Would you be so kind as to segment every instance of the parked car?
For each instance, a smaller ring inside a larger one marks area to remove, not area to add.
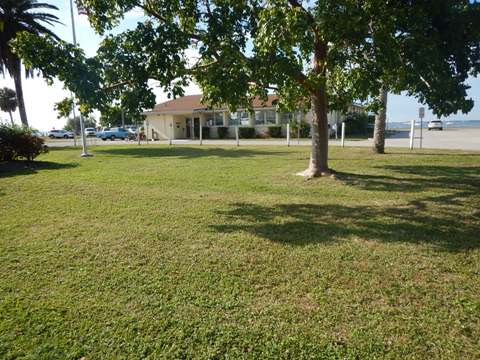
[[[130,125],[125,127],[127,131],[131,134],[135,135],[135,137],[138,131],[136,126],[134,126]]]
[[[52,139],[55,138],[63,138],[67,139],[69,138],[73,138],[74,136],[73,132],[64,130],[52,130],[48,132],[48,137]]]
[[[120,127],[116,127],[114,128],[105,128],[100,132],[96,132],[96,136],[104,141],[108,139],[112,140],[113,141],[117,139],[119,139],[123,140],[127,138],[129,138],[129,132],[125,129]]]
[[[428,130],[443,130],[443,124],[441,120],[431,120],[428,124]]]
[[[96,130],[97,129],[89,127],[91,128],[85,128],[85,135],[88,136],[96,136]]]
[[[37,130],[33,130],[32,133],[32,135],[40,138],[44,136],[45,135],[41,132]]]

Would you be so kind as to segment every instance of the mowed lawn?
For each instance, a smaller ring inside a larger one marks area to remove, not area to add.
[[[104,146],[92,148],[95,158],[80,159],[78,149],[54,150],[38,158],[34,165],[0,163],[0,358],[56,359],[217,358],[305,358],[480,359],[480,153],[392,150],[385,156],[373,155],[369,149],[331,147],[331,166],[338,171],[338,177],[307,180],[293,175],[307,166],[309,147],[273,147]]]

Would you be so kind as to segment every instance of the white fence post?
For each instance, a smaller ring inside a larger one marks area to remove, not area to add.
[[[238,124],[235,128],[236,141],[236,145],[239,146],[239,129]]]
[[[411,121],[410,138],[410,150],[412,150],[414,145],[414,140],[415,124],[415,120],[413,120]]]
[[[290,144],[290,125],[291,124],[287,123],[287,145],[289,148]]]
[[[341,137],[341,146],[344,147],[345,137],[345,121],[342,122]]]
[[[149,126],[149,122],[147,119],[146,124],[146,133],[145,131],[146,137],[146,145],[148,145]]]

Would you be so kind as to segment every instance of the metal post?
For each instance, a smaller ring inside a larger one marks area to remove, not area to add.
[[[290,125],[291,124],[287,123],[287,145],[289,148],[290,144]]]
[[[345,135],[345,121],[342,122],[341,137],[341,146],[344,147]]]
[[[80,125],[82,144],[82,152],[80,156],[85,157],[89,156],[87,149],[87,148],[84,125],[83,118],[83,117],[80,111]],[[71,21],[72,27],[73,43],[75,46],[77,45],[75,27],[74,17],[73,6],[73,0],[70,0],[70,5]],[[75,103],[75,100],[72,101]]]
[[[76,136],[75,132],[76,128],[75,124],[76,122],[76,118],[75,107],[76,107],[74,98],[73,93],[71,93],[72,101],[72,111],[74,122],[73,120],[74,126],[74,130],[73,134],[74,134],[73,138],[74,142],[74,147],[76,147],[77,146],[76,141]]]
[[[411,151],[412,150],[414,145],[414,135],[415,125],[415,121],[413,118],[411,122],[410,137],[410,143],[409,147]]]
[[[235,129],[236,141],[236,145],[239,146],[239,132],[238,125],[236,125]]]
[[[124,113],[123,107],[121,110],[121,114],[122,128],[126,127],[125,126],[125,122]]]
[[[140,142],[140,128],[138,124],[138,120],[136,120],[136,129],[137,137],[138,145],[142,144]]]
[[[425,109],[424,107],[420,107],[419,109],[420,127],[420,141],[419,146],[420,144],[420,149],[422,148],[423,132],[423,120],[425,113]]]

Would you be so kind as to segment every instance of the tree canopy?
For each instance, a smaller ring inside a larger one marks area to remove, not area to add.
[[[147,20],[138,23],[135,28],[105,37],[95,59],[85,59],[80,51],[69,45],[26,35],[16,43],[17,49],[29,64],[39,66],[47,78],[59,77],[79,98],[81,102],[92,107],[102,107],[118,98],[130,109],[151,108],[155,100],[151,84],[153,79],[171,96],[182,96],[184,87],[194,79],[202,89],[204,102],[213,105],[228,104],[231,109],[250,106],[252,98],[258,96],[264,98],[272,91],[279,95],[279,106],[291,110],[295,108],[311,109],[313,114],[311,162],[304,175],[315,176],[329,172],[327,110],[345,109],[353,99],[365,101],[377,95],[382,84],[394,92],[405,91],[425,103],[438,115],[446,115],[458,111],[468,112],[474,104],[467,96],[465,80],[471,75],[476,75],[479,68],[479,4],[464,0],[388,2],[379,0],[319,0],[315,1],[285,0],[251,1],[221,0],[80,0],[81,4],[87,9],[90,22],[98,33],[103,34],[116,27],[128,11],[139,8],[144,11]]]
[[[17,105],[16,94],[14,90],[7,87],[4,87],[0,89],[0,108],[2,111],[10,113],[15,111],[17,107]]]
[[[38,10],[59,10],[56,6],[46,3],[42,3],[35,0],[0,0],[0,74],[5,74],[7,71],[14,80],[18,106],[22,123],[24,126],[28,126],[28,122],[25,108],[21,77],[21,60],[16,52],[12,48],[12,40],[16,39],[17,35],[22,32],[26,32],[35,37],[46,35],[54,39],[58,39],[54,33],[47,26],[59,23],[58,18],[54,15],[47,12],[42,12]],[[26,77],[33,76],[33,67],[26,66],[25,71]]]

